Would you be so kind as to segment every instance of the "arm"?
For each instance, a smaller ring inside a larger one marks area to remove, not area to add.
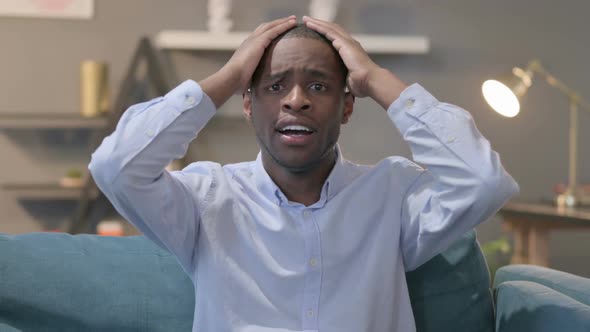
[[[220,106],[234,93],[244,91],[267,45],[277,36],[295,24],[292,16],[261,25],[238,49],[224,67],[198,84],[192,81],[186,81],[163,97],[130,107],[122,116],[114,132],[106,138],[92,156],[89,169],[98,186],[119,212],[152,240],[177,256],[184,269],[191,275],[195,267],[196,243],[201,215],[206,208],[209,189],[213,180],[210,174],[211,164],[196,163],[178,172],[169,172],[164,169],[172,160],[180,158],[186,153],[189,144],[215,113],[216,107]]]
[[[136,226],[149,238],[178,257],[186,271],[193,270],[192,256],[199,223],[200,202],[195,202],[192,194],[205,197],[210,184],[207,169],[201,168],[186,169],[180,172],[168,172],[164,169],[172,160],[182,157],[186,152],[189,143],[206,124],[215,113],[215,107],[196,82],[186,81],[163,97],[130,107],[122,116],[114,132],[104,140],[92,156],[89,169],[97,185],[108,198],[119,213]],[[187,178],[193,180],[190,188]],[[196,189],[198,193],[190,193]]]
[[[499,156],[477,129],[470,114],[456,106],[440,102],[420,86],[415,84],[403,91],[401,95],[388,109],[388,115],[402,134],[411,149],[414,160],[426,169],[419,173],[404,196],[401,214],[401,245],[406,269],[411,271],[445,249],[465,232],[494,215],[508,199],[518,191],[518,185],[502,167]]]
[[[488,141],[479,133],[469,113],[453,105],[441,103],[417,84],[408,87],[392,73],[374,63],[362,48],[360,44],[338,25],[310,18],[303,17],[307,26],[323,34],[331,41],[349,70],[347,83],[352,93],[358,97],[371,97],[384,108],[411,148],[414,160],[426,169],[417,172],[412,185],[407,190],[404,196],[400,213],[401,227],[401,247],[406,269],[412,270],[446,248],[463,233],[492,216],[518,189],[518,185],[503,168],[496,152],[492,150]]]

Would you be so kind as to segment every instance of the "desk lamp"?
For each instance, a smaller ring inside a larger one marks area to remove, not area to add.
[[[576,92],[545,70],[545,69],[538,60],[531,60],[525,69],[514,67],[511,75],[499,80],[494,79],[486,80],[482,85],[482,93],[487,103],[497,112],[507,117],[514,117],[520,112],[520,101],[532,84],[534,74],[537,74],[545,79],[548,84],[557,89],[568,97],[569,103],[569,156],[568,183],[565,192],[556,197],[556,204],[560,207],[573,207],[579,205],[583,199],[577,186],[577,142],[578,120],[578,110],[583,109],[590,112],[590,103],[584,99]]]

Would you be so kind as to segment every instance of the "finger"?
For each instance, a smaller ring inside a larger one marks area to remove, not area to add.
[[[336,32],[343,37],[348,39],[352,39],[352,38],[349,33],[342,28],[338,24],[321,20],[313,18],[308,16],[304,16],[303,18],[303,22],[307,24],[309,22],[316,26],[320,26],[326,29],[335,31]]]
[[[273,21],[267,22],[261,24],[254,30],[253,34],[257,35],[263,33],[268,30],[278,25],[295,18],[295,17],[296,16],[292,15],[290,16],[278,19]]]
[[[264,23],[258,26],[254,31],[255,34],[260,34],[265,32],[281,24],[290,21],[288,20],[293,20],[297,17],[294,15],[290,15],[290,16],[282,18],[269,22]]]
[[[325,24],[318,23],[310,21],[305,22],[307,27],[323,35],[331,41],[334,41],[339,39],[348,40],[354,40],[351,36],[336,29],[332,26]]]
[[[339,32],[344,35],[348,35],[348,34],[342,27],[337,24],[336,23],[322,20],[307,16],[303,16],[303,21],[306,22],[312,22],[322,26],[329,27]]]
[[[307,27],[321,34],[326,37],[326,38],[332,42],[334,42],[337,40],[346,40],[351,39],[346,36],[342,35],[341,33],[336,30],[329,27],[317,24],[314,22],[309,21],[305,23]]]
[[[288,30],[297,24],[295,19],[291,19],[287,21],[279,24],[273,27],[262,33],[261,37],[263,37],[266,41],[266,43],[265,48],[273,40],[284,32]]]

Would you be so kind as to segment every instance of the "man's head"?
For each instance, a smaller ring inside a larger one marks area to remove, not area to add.
[[[265,161],[294,172],[308,172],[325,162],[333,162],[335,145],[339,136],[341,124],[345,124],[352,113],[354,98],[345,91],[347,70],[336,50],[325,37],[303,25],[298,25],[275,39],[266,50],[253,76],[250,91],[244,95],[244,112],[253,125]]]
[[[299,24],[275,38],[271,46],[275,44],[279,41],[283,39],[296,38],[301,38],[319,41],[324,43],[331,48],[332,52],[336,57],[342,73],[343,78],[343,82],[345,85],[345,81],[348,74],[348,70],[342,61],[337,51],[332,44],[326,37],[319,33],[305,26],[305,24]],[[264,61],[266,57],[270,56],[270,46],[266,51],[263,58],[260,63],[253,75],[252,80],[252,85],[256,84],[259,79],[262,73]]]

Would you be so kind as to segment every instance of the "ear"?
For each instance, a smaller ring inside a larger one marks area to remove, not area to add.
[[[250,89],[249,89],[242,95],[243,97],[243,112],[245,116],[248,121],[251,121],[252,115],[252,93]]]
[[[343,115],[342,119],[341,124],[347,124],[353,112],[353,110],[355,99],[354,95],[350,92],[346,92],[344,98],[344,104]]]

